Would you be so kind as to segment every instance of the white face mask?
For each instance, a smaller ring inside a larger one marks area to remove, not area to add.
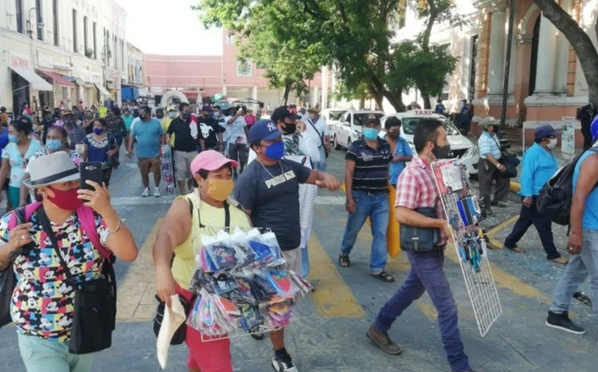
[[[169,118],[173,119],[177,117],[178,116],[176,112],[169,112],[168,114]]]
[[[552,138],[554,139],[550,139],[548,144],[547,145],[548,148],[553,149],[557,146],[558,140],[557,138]]]

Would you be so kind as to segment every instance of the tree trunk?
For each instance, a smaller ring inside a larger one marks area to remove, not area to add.
[[[288,105],[288,101],[289,95],[291,91],[292,87],[292,83],[287,83],[285,86],[283,97],[283,105],[286,106]]]
[[[557,29],[563,33],[577,54],[589,88],[589,101],[598,106],[598,69],[595,67],[598,66],[598,53],[589,36],[570,15],[566,12],[553,0],[533,0],[541,10],[543,15],[554,24]],[[596,27],[598,33],[598,24]]]
[[[383,104],[383,100],[384,96],[376,90],[373,86],[369,85],[368,86],[368,91],[376,103],[376,109],[378,110],[382,110]]]
[[[422,96],[422,97],[424,104],[424,109],[430,109],[432,108],[431,104],[431,100],[429,94],[421,92]]]

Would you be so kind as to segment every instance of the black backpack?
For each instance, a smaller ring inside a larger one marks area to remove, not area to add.
[[[557,171],[551,178],[542,188],[537,199],[537,209],[540,214],[555,223],[562,225],[569,225],[570,221],[570,213],[572,204],[573,188],[573,176],[575,168],[580,158],[586,152],[582,152],[566,165]],[[598,148],[592,148],[588,150],[598,154]]]

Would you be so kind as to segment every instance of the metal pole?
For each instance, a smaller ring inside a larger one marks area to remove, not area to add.
[[[507,42],[506,60],[505,65],[504,78],[504,82],[502,96],[501,118],[500,125],[500,129],[503,133],[505,129],[506,114],[509,83],[510,65],[511,59],[514,30],[515,6],[515,0],[510,0],[508,31]]]

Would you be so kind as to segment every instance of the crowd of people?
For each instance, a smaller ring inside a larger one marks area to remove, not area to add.
[[[54,114],[46,111],[37,132],[31,119],[23,113],[0,132],[2,150],[1,185],[7,185],[8,206],[16,210],[0,219],[0,270],[14,270],[16,280],[9,312],[18,332],[19,348],[28,371],[91,371],[93,353],[107,347],[91,343],[89,333],[80,337],[79,309],[75,300],[84,294],[85,283],[103,282],[97,288],[109,287],[114,258],[132,262],[138,254],[134,238],[110,203],[109,186],[112,170],[119,166],[119,150],[124,142],[127,156],[136,156],[143,186],[142,197],[160,197],[162,146],[171,146],[176,181],[180,196],[172,203],[153,247],[157,297],[169,307],[175,294],[188,306],[193,297],[189,287],[195,268],[196,240],[215,228],[260,227],[274,231],[289,269],[307,277],[310,271],[308,242],[310,237],[317,189],[338,190],[341,182],[325,171],[330,148],[328,128],[317,109],[304,110],[302,117],[284,105],[275,109],[269,119],[258,119],[243,107],[222,108],[205,105],[196,114],[187,102],[153,110],[148,106],[107,109],[104,115],[77,107]],[[381,122],[373,115],[363,123],[363,137],[351,143],[345,156],[345,176],[347,223],[339,249],[338,264],[345,269],[351,266],[350,254],[366,218],[370,219],[372,236],[370,276],[388,284],[396,279],[386,271],[388,222],[392,212],[398,223],[416,228],[437,229],[441,239],[428,250],[405,252],[412,268],[399,289],[380,310],[365,335],[383,351],[397,356],[402,350],[387,333],[405,309],[427,292],[438,312],[440,332],[449,365],[454,372],[473,372],[459,331],[457,307],[443,268],[445,248],[452,231],[444,216],[430,163],[451,156],[446,130],[441,121],[433,118],[422,120],[415,129],[413,142],[416,155],[401,135],[401,122],[397,117],[385,120],[385,138],[380,137]],[[592,278],[594,310],[598,312],[598,192],[594,187],[598,181],[598,157],[590,150],[581,157],[573,175],[574,194],[568,250],[573,256],[555,292],[546,325],[580,335],[586,331],[569,320],[568,308],[575,289],[588,275]],[[555,248],[549,220],[534,211],[538,191],[557,167],[552,149],[560,133],[547,124],[536,129],[534,146],[523,156],[521,217],[504,243],[507,248],[523,254],[517,243],[532,223],[539,230],[548,259],[564,265],[568,261]],[[487,125],[480,139],[480,198],[483,209],[505,205],[506,194],[503,173],[507,171],[494,126]],[[186,326],[185,342],[189,350],[188,371],[229,372],[233,370],[229,339],[208,340],[194,328]],[[284,328],[268,333],[273,351],[271,365],[277,372],[299,371],[286,348]],[[84,161],[102,162],[104,186],[92,182],[80,186],[78,164]],[[98,311],[106,310],[102,329],[114,329],[114,312],[108,300]],[[598,117],[591,126],[594,144],[598,139]],[[420,213],[424,208],[438,211],[431,217]],[[394,206],[389,205],[390,192],[397,196]],[[490,192],[493,185],[498,189],[492,201]],[[112,300],[110,289],[101,294]]]

